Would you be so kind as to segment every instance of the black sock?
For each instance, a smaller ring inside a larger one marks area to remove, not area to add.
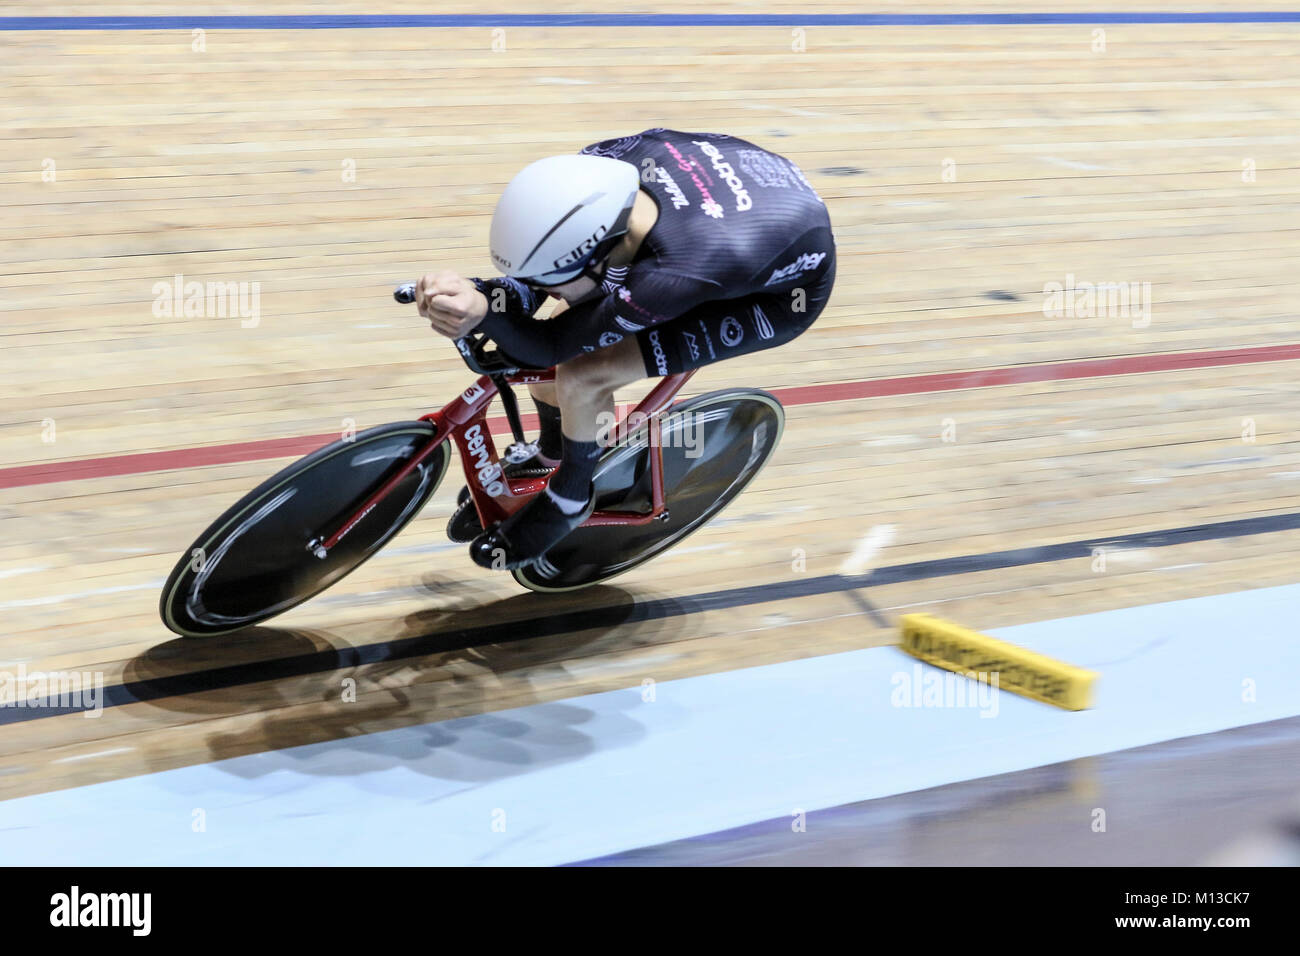
[[[598,441],[581,442],[563,435],[563,447],[561,463],[549,480],[548,488],[552,495],[576,501],[585,501],[589,499],[591,481],[602,449]]]
[[[540,422],[540,432],[537,442],[538,449],[541,455],[552,460],[560,460],[564,453],[563,437],[561,429],[561,409],[534,398],[534,402]]]

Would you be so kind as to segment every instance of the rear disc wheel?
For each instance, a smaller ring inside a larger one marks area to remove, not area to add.
[[[667,520],[632,526],[581,527],[562,540],[541,561],[513,571],[514,578],[524,587],[541,592],[565,591],[586,587],[624,573],[667,550],[713,518],[749,484],[767,462],[779,442],[784,426],[784,410],[776,398],[763,390],[737,388],[708,393],[675,405],[661,415],[661,439]],[[602,456],[594,476],[598,510],[652,511],[648,423],[637,428]]]

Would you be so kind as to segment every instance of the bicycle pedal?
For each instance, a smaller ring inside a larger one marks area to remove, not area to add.
[[[501,459],[505,465],[524,463],[540,453],[537,442],[516,442],[508,446]]]

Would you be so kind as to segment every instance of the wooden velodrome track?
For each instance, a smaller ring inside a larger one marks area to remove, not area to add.
[[[208,29],[198,52],[190,28],[0,32],[3,321],[0,498],[0,669],[98,671],[130,692],[95,721],[72,715],[7,721],[0,729],[0,797],[6,798],[465,714],[889,642],[901,609],[924,609],[981,628],[1296,581],[1300,542],[1300,442],[1297,438],[1298,25],[1285,23],[1115,24],[1096,30],[1095,24],[808,26],[781,25],[351,29]],[[388,295],[394,284],[440,265],[486,275],[486,222],[500,187],[528,160],[653,126],[733,132],[795,158],[829,203],[840,249],[839,285],[817,326],[785,349],[707,368],[687,391],[745,384],[778,391],[789,418],[777,459],[721,519],[663,558],[600,588],[561,597],[525,594],[507,577],[478,571],[442,531],[460,476],[453,471],[423,514],[383,553],[331,591],[263,628],[209,642],[176,641],[157,620],[158,586],[183,548],[227,504],[284,463],[343,432],[436,409],[470,380],[455,351]],[[180,273],[186,280],[260,283],[260,318],[156,316],[153,287]],[[1113,314],[1045,316],[1044,286],[1078,281],[1150,283],[1150,322]],[[347,14],[351,5],[225,2],[207,14]],[[192,13],[171,2],[69,4],[60,16]],[[1079,3],[925,5],[908,13],[1068,11]],[[352,667],[349,650],[407,638],[409,656]],[[840,586],[837,571],[856,550],[859,570],[938,562]],[[753,13],[752,6],[667,1],[657,13]],[[857,5],[800,2],[762,12],[844,13]],[[384,0],[366,13],[428,13],[428,4]],[[952,565],[948,559],[1057,545],[1063,548]],[[45,16],[44,4],[3,5],[3,16]],[[212,669],[299,659],[309,666],[218,671]],[[345,677],[357,679],[357,702],[339,702]],[[496,13],[456,2],[438,13]],[[548,14],[586,8],[561,0]]]

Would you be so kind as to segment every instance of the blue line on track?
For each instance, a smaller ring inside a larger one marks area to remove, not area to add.
[[[1300,11],[1112,12],[985,14],[607,14],[555,14],[299,15],[20,17],[0,17],[0,31],[55,30],[322,29],[511,27],[607,27],[886,26],[1110,24],[1197,24],[1300,23]]]

